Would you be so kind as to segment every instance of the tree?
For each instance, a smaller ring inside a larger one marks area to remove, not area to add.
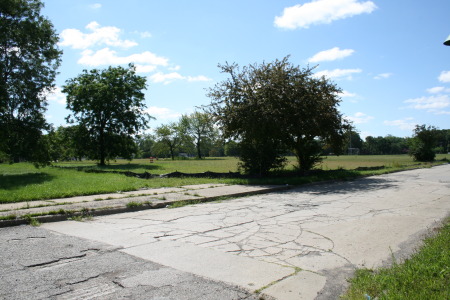
[[[148,122],[151,117],[145,112],[146,104],[142,90],[146,89],[146,79],[135,74],[135,68],[131,63],[127,69],[122,67],[110,67],[104,70],[95,69],[90,71],[84,70],[82,74],[66,81],[63,92],[67,94],[67,108],[73,112],[66,118],[69,123],[78,123],[87,130],[90,141],[87,153],[89,158],[98,159],[101,165],[105,165],[106,161],[119,156],[130,159],[137,150],[134,140],[134,136],[147,127]]]
[[[240,154],[239,147],[239,143],[235,142],[237,141],[230,140],[225,143],[224,150],[224,155],[227,156],[231,156],[238,157]]]
[[[45,119],[44,114],[47,104],[45,95],[54,88],[54,82],[56,71],[60,64],[62,52],[57,47],[58,37],[51,22],[39,14],[43,5],[40,0],[1,0],[0,5],[0,138],[0,153],[3,152],[8,158],[12,162],[22,159],[39,163],[46,163],[48,158],[45,154],[45,142],[41,141],[42,131],[50,129]]]
[[[189,115],[182,115],[180,122],[180,126],[184,126],[186,134],[190,137],[195,145],[197,156],[200,160],[204,155],[202,155],[202,148],[204,148],[205,144],[209,142],[213,139],[214,133],[214,123],[212,117],[209,113],[195,112]]]
[[[137,139],[137,143],[139,150],[139,157],[142,158],[148,158],[152,156],[153,156],[153,147],[155,143],[155,139],[153,135],[147,134],[145,134]]]
[[[175,158],[175,151],[181,144],[183,140],[183,136],[182,131],[178,123],[173,122],[169,124],[157,127],[155,133],[157,141],[159,145],[156,145],[158,152],[169,151],[170,155],[173,161]],[[164,147],[157,147],[162,146]]]
[[[433,150],[435,148],[437,139],[437,128],[433,126],[420,125],[416,125],[414,132],[413,137],[410,141],[410,146],[409,153],[413,158],[414,160],[419,161],[434,161],[435,157],[435,154]]]
[[[324,78],[315,78],[312,72],[313,68],[302,69],[291,64],[287,57],[270,63],[254,64],[240,69],[237,64],[219,65],[223,73],[228,73],[230,77],[211,88],[208,95],[212,100],[210,109],[222,128],[225,137],[240,141],[240,157],[247,171],[264,174],[273,169],[281,167],[285,160],[284,155],[287,149],[294,152],[298,161],[298,168],[303,171],[311,169],[320,159],[321,143],[329,144],[338,153],[343,147],[345,140],[344,132],[348,129],[348,125],[337,109],[340,101],[338,94],[341,90],[335,85]]]

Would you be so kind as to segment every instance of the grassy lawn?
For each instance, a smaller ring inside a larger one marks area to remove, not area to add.
[[[169,187],[193,184],[210,183],[253,184],[288,184],[295,185],[322,180],[351,178],[361,176],[385,173],[410,167],[418,166],[409,156],[401,155],[397,156],[352,156],[328,157],[318,168],[330,171],[308,176],[275,177],[260,179],[219,179],[197,178],[155,178],[147,180],[109,173],[87,173],[82,171],[88,169],[99,169],[115,171],[131,171],[137,173],[163,174],[177,171],[187,173],[196,173],[208,171],[217,172],[236,172],[238,162],[237,158],[209,158],[201,160],[160,160],[150,163],[148,159],[140,160],[111,162],[108,166],[101,168],[91,161],[59,163],[54,165],[58,167],[48,167],[37,169],[32,165],[27,163],[10,164],[0,164],[0,203],[29,201],[47,199],[123,191],[137,190],[143,188]],[[357,171],[353,169],[360,167],[373,167],[375,166],[385,166],[390,169],[377,170]],[[290,164],[287,169],[293,170],[294,158],[290,158]],[[436,159],[442,159],[446,156],[442,155]]]
[[[415,254],[411,258],[400,264],[394,263],[393,267],[376,270],[363,269],[356,272],[356,276],[351,281],[351,285],[343,299],[351,300],[362,299],[396,299],[450,299],[450,219],[447,219],[446,223],[437,235],[426,240],[423,247]]]

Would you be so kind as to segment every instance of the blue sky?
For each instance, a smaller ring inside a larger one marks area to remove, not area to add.
[[[210,101],[206,96],[207,89],[225,78],[216,65],[220,63],[235,62],[241,65],[273,61],[289,55],[292,63],[302,66],[316,66],[316,76],[325,75],[343,89],[340,111],[352,121],[362,136],[411,136],[414,124],[428,124],[444,129],[450,128],[450,48],[442,44],[450,33],[450,0],[421,1],[417,0],[302,0],[238,0],[217,1],[205,0],[92,0],[44,0],[45,7],[42,13],[50,19],[60,37],[60,47],[64,52],[54,94],[49,95],[48,121],[56,126],[66,124],[64,119],[69,113],[65,108],[65,98],[59,89],[67,80],[80,74],[82,70],[135,63],[140,75],[147,77],[146,101],[149,113],[158,119],[150,123],[151,127],[177,120],[180,115],[193,112],[196,106],[207,105]]]

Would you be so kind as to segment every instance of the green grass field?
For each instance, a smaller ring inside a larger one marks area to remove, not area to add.
[[[350,300],[369,299],[445,299],[449,299],[450,293],[450,219],[447,220],[436,236],[426,239],[422,248],[409,259],[402,263],[394,263],[392,267],[375,270],[366,269],[358,270],[355,276],[351,281],[351,285],[342,299]]]
[[[81,171],[87,169],[98,169],[114,171],[131,171],[137,173],[148,172],[154,174],[163,174],[177,171],[187,173],[196,173],[208,171],[217,172],[236,172],[238,163],[237,158],[209,158],[201,160],[159,160],[152,163],[147,159],[143,160],[123,161],[111,162],[107,167],[98,167],[94,161],[56,163],[54,167],[48,167],[36,169],[32,164],[25,163],[11,164],[0,164],[0,203],[31,201],[35,200],[70,197],[72,196],[136,190],[146,188],[166,187],[206,183],[255,184],[289,184],[293,185],[323,180],[350,178],[361,176],[385,173],[411,167],[420,167],[409,156],[403,155],[394,156],[352,156],[328,157],[318,168],[330,171],[309,176],[273,177],[258,179],[220,179],[198,178],[166,178],[140,179],[112,173],[88,173]],[[389,169],[373,171],[353,171],[359,167],[373,167],[376,166],[385,166]],[[289,158],[288,170],[292,170],[295,158]],[[443,159],[446,155],[439,155],[437,159]],[[427,163],[420,166],[427,166]]]

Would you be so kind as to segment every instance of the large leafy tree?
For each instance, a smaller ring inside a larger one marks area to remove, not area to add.
[[[338,110],[340,100],[338,95],[341,90],[334,84],[323,77],[318,79],[312,72],[313,68],[301,68],[290,63],[287,57],[270,63],[254,64],[241,68],[236,64],[219,65],[223,73],[227,73],[229,78],[219,83],[214,87],[210,89],[208,96],[212,99],[210,109],[221,126],[226,138],[233,138],[240,141],[240,157],[243,162],[243,166],[248,172],[263,174],[272,169],[283,166],[286,149],[294,152],[298,160],[298,168],[303,171],[311,169],[320,159],[320,154],[323,143],[332,148],[338,153],[343,147],[345,140],[345,132],[349,127]]]
[[[175,152],[182,144],[185,139],[185,132],[183,127],[178,123],[173,122],[168,124],[164,124],[156,128],[155,133],[157,143],[155,147],[156,152],[161,153],[165,152],[165,151],[169,152],[173,161],[175,158]]]
[[[190,138],[193,142],[196,148],[197,158],[201,159],[205,155],[201,153],[205,151],[205,146],[212,143],[216,133],[213,120],[211,114],[197,111],[189,115],[184,115],[181,117],[180,124],[184,129],[185,132]]]
[[[82,74],[72,79],[67,80],[66,84],[63,88],[63,92],[67,94],[67,108],[73,112],[67,118],[68,122],[77,123],[88,131],[90,145],[87,153],[90,158],[99,160],[100,165],[105,165],[106,161],[119,156],[130,159],[137,149],[133,138],[141,131],[146,128],[150,117],[145,111],[146,105],[143,91],[146,87],[146,77],[137,76],[134,67],[131,63],[128,68],[118,67],[110,67],[104,70],[95,69],[90,71],[84,70]]]
[[[434,161],[435,157],[434,149],[436,145],[438,134],[438,129],[433,126],[420,125],[416,125],[412,139],[410,139],[410,143],[409,154],[417,161]]]
[[[49,129],[44,116],[47,104],[45,96],[54,86],[54,81],[62,52],[57,48],[58,37],[50,21],[39,14],[43,5],[40,0],[1,0],[0,5],[0,151],[6,154],[10,161],[25,160],[44,163],[49,159],[43,152],[46,144],[42,140],[42,130]]]

